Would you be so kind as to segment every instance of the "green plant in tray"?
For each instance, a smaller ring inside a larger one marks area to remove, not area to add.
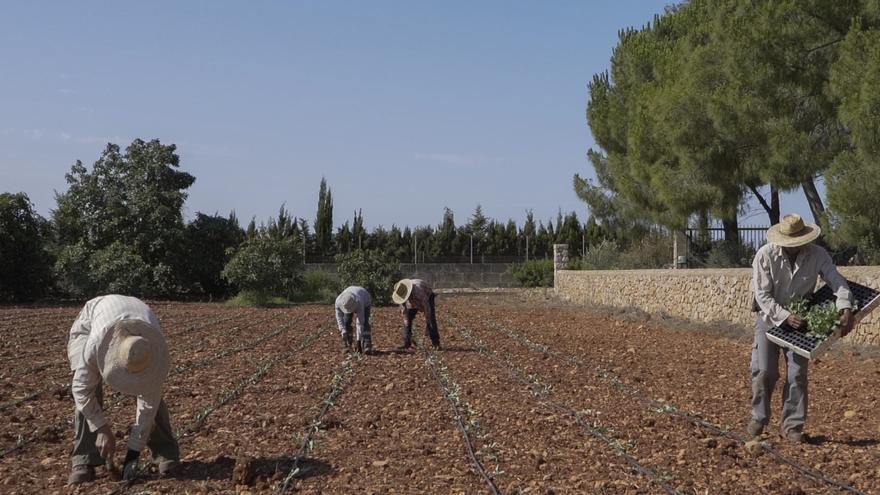
[[[808,334],[818,338],[823,339],[832,333],[838,322],[839,316],[835,303],[831,302],[811,306],[807,300],[803,298],[797,298],[790,302],[787,308],[791,313],[798,315],[804,318],[806,322],[806,330]]]
[[[839,319],[838,311],[834,302],[829,302],[812,306],[806,315],[807,327],[808,333],[818,338],[822,338],[826,337],[832,333]]]

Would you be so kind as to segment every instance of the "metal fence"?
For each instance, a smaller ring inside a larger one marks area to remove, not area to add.
[[[426,264],[430,263],[441,264],[445,263],[452,264],[497,264],[502,263],[506,264],[527,262],[526,255],[484,255],[475,253],[472,255],[445,255],[433,256],[418,252],[418,256],[409,255],[397,258],[397,262],[406,263]],[[304,260],[305,264],[320,264],[335,263],[335,256],[307,255]],[[528,259],[532,260],[539,259],[550,259],[550,255],[532,255]]]
[[[769,227],[763,227],[752,226],[738,228],[739,243],[756,251],[766,243],[766,233]],[[702,242],[714,243],[725,240],[725,232],[723,228],[713,227],[714,228],[703,229],[689,228],[685,231],[689,244],[692,245]]]

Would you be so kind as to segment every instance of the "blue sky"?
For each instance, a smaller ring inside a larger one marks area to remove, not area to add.
[[[521,222],[529,208],[540,219],[555,218],[558,209],[587,213],[570,186],[574,173],[593,175],[584,154],[594,144],[584,117],[588,83],[594,73],[605,70],[619,29],[648,23],[668,2],[651,0],[427,2],[397,1],[183,2],[16,2],[3,5],[0,29],[0,191],[25,191],[44,216],[55,206],[54,191],[66,190],[64,175],[77,158],[91,166],[108,141],[125,146],[137,137],[178,144],[183,169],[196,176],[184,214],[236,211],[242,220],[269,218],[283,202],[294,215],[314,219],[319,181],[325,175],[334,194],[336,225],[350,218],[354,209],[362,208],[367,226],[438,224],[445,206],[451,207],[462,224],[479,203],[488,216]],[[802,201],[786,197],[782,207],[808,213]],[[761,214],[750,223],[767,223]]]

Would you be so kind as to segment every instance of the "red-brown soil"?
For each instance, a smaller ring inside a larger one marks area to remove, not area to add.
[[[153,303],[168,338],[173,369],[164,389],[174,428],[179,432],[183,463],[172,477],[160,478],[151,470],[131,486],[110,481],[102,467],[95,482],[76,487],[67,486],[73,410],[66,353],[67,332],[79,310],[78,306],[0,307],[0,434],[0,493],[277,493],[286,482],[290,493],[605,493],[766,494],[827,493],[880,493],[880,429],[877,416],[880,375],[875,352],[839,347],[810,366],[810,445],[791,445],[777,436],[780,389],[774,398],[774,419],[759,443],[748,442],[744,429],[749,416],[749,331],[691,324],[628,312],[613,312],[516,295],[440,295],[437,300],[443,350],[425,350],[422,317],[416,319],[417,347],[397,352],[401,317],[395,307],[373,308],[374,356],[344,354],[330,306],[305,305],[271,309],[242,309],[213,304]],[[105,389],[105,404],[123,451],[135,401]]]

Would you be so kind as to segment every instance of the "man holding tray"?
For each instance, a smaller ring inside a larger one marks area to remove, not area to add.
[[[813,293],[820,275],[836,296],[836,306],[840,313],[840,325],[843,336],[850,332],[853,325],[851,294],[846,280],[837,270],[826,250],[812,242],[820,235],[821,230],[817,225],[805,223],[798,214],[789,214],[769,229],[767,235],[768,242],[758,250],[753,263],[753,281],[755,300],[759,309],[756,324],[751,358],[752,390],[752,418],[748,426],[748,433],[753,436],[760,436],[769,419],[771,395],[778,378],[778,359],[781,351],[786,361],[786,375],[783,390],[783,407],[781,419],[782,435],[791,442],[804,443],[809,439],[804,431],[808,404],[807,375],[809,359],[767,340],[766,330],[784,323],[798,330],[806,323],[802,315],[794,314],[785,309],[790,302]]]

